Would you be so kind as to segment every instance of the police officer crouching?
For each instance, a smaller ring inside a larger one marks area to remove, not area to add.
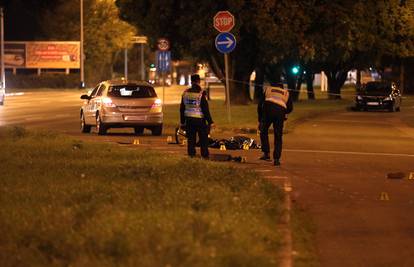
[[[268,134],[268,130],[271,124],[273,124],[274,134],[274,150],[273,157],[275,166],[280,166],[280,160],[282,149],[282,140],[284,121],[286,117],[293,109],[292,101],[288,91],[283,88],[283,83],[275,83],[271,85],[273,86],[265,87],[263,94],[260,98],[258,106],[258,117],[260,134],[261,146],[263,153],[261,160],[270,160],[270,150]]]
[[[180,108],[180,116],[181,126],[185,126],[187,138],[188,139],[187,146],[188,155],[193,158],[196,153],[196,134],[198,133],[201,150],[201,154],[202,158],[206,159],[209,157],[208,144],[208,137],[209,129],[214,127],[213,121],[211,117],[205,91],[202,90],[200,86],[200,76],[194,73],[191,77],[192,86],[183,92]]]

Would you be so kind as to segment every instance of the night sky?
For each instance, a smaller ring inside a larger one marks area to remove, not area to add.
[[[41,15],[43,10],[52,8],[59,0],[0,0],[0,5],[4,8],[5,20],[5,41],[23,41],[38,40],[42,38],[38,21],[38,19]],[[72,1],[74,0],[67,0]]]

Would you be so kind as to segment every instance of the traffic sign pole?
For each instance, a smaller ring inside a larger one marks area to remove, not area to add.
[[[224,54],[225,68],[225,77],[226,99],[226,106],[227,112],[228,122],[231,122],[230,97],[229,73],[228,58],[228,54],[235,49],[236,43],[236,39],[233,34],[228,32],[235,26],[235,19],[233,15],[228,11],[220,11],[213,17],[213,25],[216,30],[220,32],[215,41],[215,45],[218,51]]]
[[[230,124],[231,120],[231,116],[230,103],[230,95],[229,84],[229,80],[228,69],[229,71],[228,62],[228,55],[226,52],[224,55],[225,66],[225,70],[226,88],[226,105],[228,121]]]
[[[128,79],[128,48],[126,47],[124,51],[124,76],[127,81]]]
[[[170,46],[168,39],[164,38],[160,38],[159,40],[158,38],[157,46],[159,50],[157,54],[157,65],[158,63],[157,70],[162,73],[163,86],[162,90],[163,92],[162,105],[164,109],[165,107],[165,87],[166,81],[165,74],[168,70],[169,72],[170,66],[171,54],[169,50]]]
[[[215,44],[218,51],[224,54],[225,68],[225,76],[226,98],[226,109],[228,118],[228,122],[231,122],[230,98],[230,93],[229,76],[228,55],[231,51],[233,51],[236,45],[236,39],[233,34],[226,32],[222,32],[224,33],[221,33],[216,37]]]
[[[165,72],[162,73],[163,83],[163,98],[162,103],[164,109],[165,103]]]

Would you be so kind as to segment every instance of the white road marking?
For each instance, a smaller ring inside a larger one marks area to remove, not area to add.
[[[267,179],[274,179],[287,180],[288,178],[287,177],[279,176],[263,176]]]
[[[8,97],[13,96],[21,96],[25,94],[26,93],[20,92],[16,92],[18,93],[7,93],[4,95]]]
[[[260,172],[270,172],[274,170],[266,169],[260,169],[255,171]]]
[[[33,121],[40,120],[44,120],[45,117],[43,116],[33,116],[29,117],[23,119],[26,121]]]
[[[332,122],[349,123],[357,123],[370,124],[385,125],[389,125],[389,123],[387,122],[378,122],[372,121],[354,120],[349,120],[331,119],[321,119],[317,120],[313,120],[316,122]]]
[[[53,117],[55,118],[63,118],[74,117],[74,115],[70,114],[58,114]]]
[[[321,150],[313,150],[293,149],[284,149],[285,152],[290,152],[309,153],[313,153],[332,154],[336,154],[355,155],[376,156],[386,156],[405,157],[414,157],[414,154],[393,153],[386,153],[366,152],[346,151],[341,151]]]

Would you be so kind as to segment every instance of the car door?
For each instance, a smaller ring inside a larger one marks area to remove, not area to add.
[[[102,101],[103,93],[106,87],[105,84],[101,84],[96,92],[94,97],[93,99],[93,103],[91,106],[91,110],[92,118],[90,118],[94,120],[95,124],[96,122],[96,116],[97,112],[99,112],[102,106]]]
[[[95,99],[99,88],[101,87],[101,84],[98,84],[92,91],[89,97],[91,97],[90,98],[87,103],[84,112],[85,116],[85,120],[87,124],[94,124],[95,122],[96,99]]]

